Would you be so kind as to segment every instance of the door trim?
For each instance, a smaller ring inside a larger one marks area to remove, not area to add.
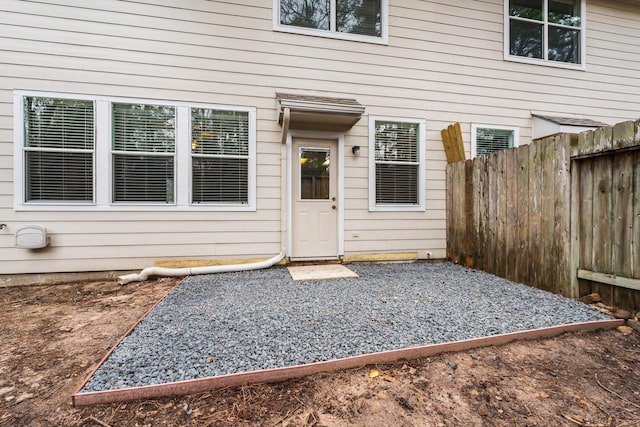
[[[336,140],[338,153],[337,166],[337,202],[338,206],[337,219],[337,242],[338,252],[335,258],[340,258],[344,256],[344,133],[336,132],[308,131],[290,130],[287,135],[286,144],[286,248],[286,257],[291,259],[292,249],[292,241],[293,189],[292,174],[293,144],[293,138],[301,138],[331,140]]]

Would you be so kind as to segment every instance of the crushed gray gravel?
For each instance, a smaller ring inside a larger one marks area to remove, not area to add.
[[[243,372],[304,364],[377,352],[481,337],[565,324],[608,319],[608,317],[577,301],[519,284],[479,271],[444,262],[402,264],[348,265],[360,278],[293,282],[286,268],[278,267],[262,270],[189,277],[166,297],[115,350],[89,381],[83,392],[108,390],[157,384]]]

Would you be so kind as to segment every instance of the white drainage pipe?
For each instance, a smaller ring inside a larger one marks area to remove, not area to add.
[[[137,281],[144,281],[151,276],[180,276],[197,275],[221,273],[227,272],[246,271],[268,268],[280,262],[286,256],[284,251],[270,259],[263,261],[245,264],[192,267],[178,268],[152,267],[145,268],[138,274],[130,274],[118,277],[118,284],[123,285]]]

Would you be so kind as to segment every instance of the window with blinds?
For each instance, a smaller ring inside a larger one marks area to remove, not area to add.
[[[327,33],[340,34],[349,34],[379,38],[383,37],[383,19],[386,23],[387,0],[274,0],[274,8],[279,11],[277,24],[281,26],[294,27],[305,29],[320,30]]]
[[[171,106],[140,104],[125,104],[113,103],[112,108],[112,119],[113,193],[113,202],[149,202],[173,204],[175,199],[174,177],[175,153],[175,108]]]
[[[231,111],[200,108],[191,108],[191,115],[192,196],[191,202],[195,204],[206,203],[228,203],[247,204],[249,200],[249,114],[245,111]]]
[[[419,201],[420,135],[422,134],[419,123],[410,122],[375,120],[375,139],[374,143],[375,157],[375,205],[418,205]]]
[[[473,139],[475,148],[474,152],[476,156],[484,155],[514,147],[515,133],[515,129],[505,128],[475,127],[473,129]]]
[[[94,198],[94,152],[95,140],[94,117],[94,105],[92,101],[38,97],[24,97],[24,163],[25,173],[24,202],[92,202]]]
[[[256,107],[178,102],[80,95],[54,95],[43,92],[14,91],[15,106],[23,125],[16,128],[16,163],[14,178],[17,197],[13,200],[15,210],[44,210],[56,206],[71,210],[171,210],[254,211],[256,206]]]

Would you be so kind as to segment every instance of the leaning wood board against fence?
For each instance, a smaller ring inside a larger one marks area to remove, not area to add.
[[[594,291],[601,292],[609,303],[636,310],[640,308],[640,182],[640,135],[637,122],[625,122],[614,126],[581,134],[577,143],[571,144],[571,135],[563,134],[512,149],[447,165],[447,255],[451,260],[519,282],[568,296],[576,297]]]

